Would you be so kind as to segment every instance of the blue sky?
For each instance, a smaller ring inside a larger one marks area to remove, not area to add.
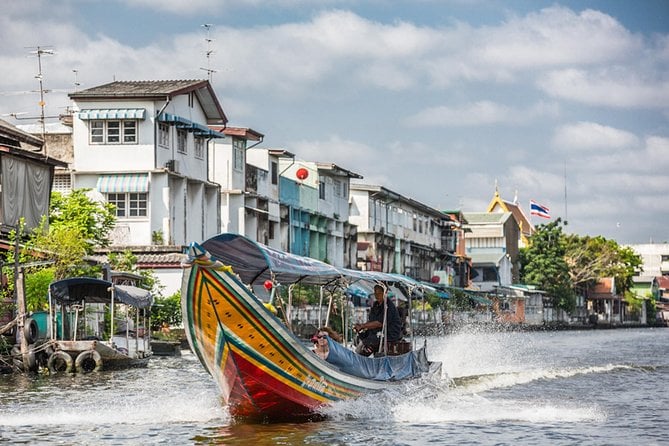
[[[116,0],[6,1],[0,23],[4,76],[0,77],[0,115],[17,124],[6,114],[20,112],[37,115],[36,59],[29,56],[29,46],[52,46],[56,54],[43,59],[45,87],[54,90],[47,95],[47,115],[58,114],[68,105],[67,92],[74,88],[75,73],[82,89],[117,80],[206,78],[205,23],[210,24],[212,83],[232,125],[248,127],[265,134],[264,147],[285,148],[305,160],[332,162],[364,176],[363,182],[380,185],[439,209],[485,210],[497,185],[503,198],[511,200],[516,196],[527,212],[531,198],[549,207],[552,217],[568,218],[567,232],[611,238],[623,243],[669,242],[669,1],[607,1],[365,0],[233,0]]]

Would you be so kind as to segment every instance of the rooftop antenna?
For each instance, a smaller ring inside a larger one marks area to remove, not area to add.
[[[207,62],[207,67],[199,69],[206,71],[210,83],[212,80],[212,74],[216,72],[216,70],[210,68],[210,57],[214,52],[211,48],[211,44],[213,40],[210,37],[210,31],[213,24],[203,24],[202,27],[206,29],[206,36],[205,40],[207,44],[206,56]]]
[[[81,85],[79,81],[78,83],[78,71],[77,69],[73,69],[72,71],[74,74],[74,83],[73,81],[74,88],[74,92],[76,92],[78,91],[78,87]]]
[[[39,82],[39,87],[40,99],[39,104],[41,109],[40,114],[39,121],[41,125],[41,132],[42,140],[45,141],[45,107],[44,94],[49,90],[45,90],[43,86],[43,79],[41,59],[42,55],[54,55],[54,50],[50,47],[46,47],[38,46],[36,47],[31,47],[35,49],[30,53],[36,55],[38,59],[38,73],[35,77]]]

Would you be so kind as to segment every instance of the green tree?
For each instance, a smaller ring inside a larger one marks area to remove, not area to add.
[[[167,323],[169,325],[178,325],[182,322],[181,299],[181,295],[180,291],[178,291],[171,296],[156,299],[151,309],[151,329],[155,331],[159,330],[163,323]]]
[[[536,286],[540,289],[547,291],[553,300],[553,305],[568,312],[574,311],[575,305],[575,295],[568,265],[565,260],[566,246],[566,238],[562,231],[560,218],[548,224],[537,226],[535,233],[531,237],[529,246],[521,249],[520,257],[521,263],[521,282]]]
[[[575,288],[584,291],[595,284],[598,279],[605,277],[614,277],[616,282],[616,288],[618,292],[625,293],[633,287],[633,277],[639,270],[642,264],[642,259],[630,248],[621,246],[613,240],[609,240],[601,236],[592,237],[588,236],[582,237],[574,234],[566,237],[566,245],[565,260],[569,266],[570,276]]]
[[[51,196],[49,216],[43,218],[41,224],[30,233],[23,235],[23,225],[19,225],[18,231],[11,231],[10,240],[15,244],[23,245],[19,251],[19,262],[50,261],[50,273],[32,269],[26,272],[26,299],[29,309],[40,309],[46,304],[48,292],[44,292],[46,278],[52,273],[52,280],[59,280],[67,277],[83,275],[94,276],[99,274],[101,268],[89,265],[84,258],[99,247],[103,247],[109,244],[109,235],[116,221],[113,205],[97,202],[86,195],[87,190],[81,189],[72,191],[66,195],[54,191]],[[8,277],[8,283],[13,284],[15,249],[7,251],[3,271]],[[13,285],[5,289],[6,295],[14,295]]]
[[[51,230],[63,227],[71,228],[78,233],[86,243],[88,254],[96,248],[109,246],[109,235],[116,222],[115,209],[113,204],[95,201],[87,195],[88,189],[76,189],[65,195],[58,192],[52,192],[51,197],[49,220],[49,226]]]

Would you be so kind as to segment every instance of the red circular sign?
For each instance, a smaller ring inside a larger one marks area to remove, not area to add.
[[[439,283],[440,281],[440,280],[439,276],[436,276],[436,275],[432,277],[431,280],[432,283]]]
[[[305,168],[298,168],[296,172],[296,176],[299,180],[303,180],[307,178],[309,174],[308,170]]]
[[[271,290],[273,286],[273,284],[271,280],[266,280],[263,285],[266,290]]]

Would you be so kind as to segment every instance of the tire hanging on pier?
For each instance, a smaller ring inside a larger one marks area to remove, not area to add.
[[[97,351],[93,350],[89,350],[79,354],[75,361],[75,367],[77,372],[83,374],[93,372],[97,372],[102,370],[103,362],[101,356]]]
[[[39,330],[37,322],[32,318],[26,318],[25,323],[23,329],[23,335],[29,344],[32,344],[36,342],[39,336]]]
[[[61,351],[55,351],[49,358],[47,364],[49,370],[51,374],[66,373],[71,373],[73,370],[73,361],[71,356],[67,352]]]

